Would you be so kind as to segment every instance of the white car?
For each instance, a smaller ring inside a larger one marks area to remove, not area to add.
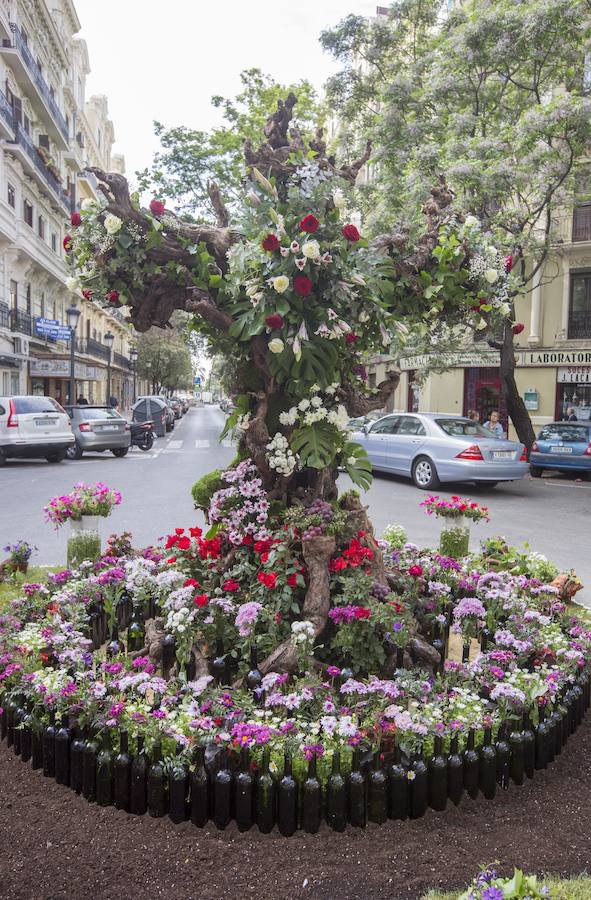
[[[14,396],[12,397],[0,397],[0,467],[9,458],[44,458],[51,463],[61,462],[65,458],[67,449],[74,444],[75,440],[69,418],[64,409],[53,398],[42,396]]]

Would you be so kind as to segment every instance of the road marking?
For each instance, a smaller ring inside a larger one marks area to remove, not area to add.
[[[183,442],[182,440],[170,440],[169,443],[169,449],[172,450],[177,450],[182,448]]]
[[[208,440],[196,440],[195,443],[195,448],[198,449],[206,449],[210,447],[210,441]]]
[[[573,483],[562,481],[553,481],[544,479],[543,483],[552,486],[565,487],[577,489],[584,489],[591,490],[591,484],[579,483]]]

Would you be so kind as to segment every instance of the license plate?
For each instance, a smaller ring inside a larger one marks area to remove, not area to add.
[[[105,431],[119,431],[119,426],[115,425],[108,425],[104,426],[100,426],[99,430],[104,432]]]
[[[493,451],[493,459],[513,459],[513,451]]]
[[[49,418],[38,418],[34,420],[37,427],[45,427],[49,425],[53,425],[56,424],[56,420]]]
[[[572,454],[572,448],[563,446],[550,446],[550,453],[568,454]]]

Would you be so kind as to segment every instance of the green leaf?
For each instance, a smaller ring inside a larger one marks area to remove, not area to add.
[[[365,448],[354,442],[346,442],[342,451],[342,459],[345,470],[353,482],[364,490],[368,489],[372,482],[372,467]]]
[[[123,249],[127,249],[131,246],[133,242],[133,238],[125,232],[123,232],[118,235],[118,240],[117,238],[118,243]]]
[[[335,427],[323,420],[310,425],[300,427],[293,432],[290,442],[293,451],[299,455],[300,461],[303,466],[319,469],[326,467],[332,462],[338,449],[338,435]]]
[[[236,402],[236,408],[228,417],[219,438],[220,444],[236,425],[240,416],[245,415],[249,410],[249,399],[247,395],[238,395]]]

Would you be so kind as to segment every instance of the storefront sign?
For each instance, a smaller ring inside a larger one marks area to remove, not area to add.
[[[30,373],[31,377],[45,377],[66,378],[70,378],[70,361],[66,359],[41,359],[32,357],[30,360]],[[81,380],[100,380],[101,374],[97,366],[90,366],[76,362],[75,365],[75,378]]]
[[[559,367],[557,371],[557,383],[574,383],[591,384],[591,366],[570,366],[566,367]]]
[[[56,340],[70,340],[71,332],[69,327],[61,324],[58,320],[52,320],[42,317],[35,317],[35,330],[38,335]]]
[[[519,366],[591,366],[591,349],[584,349],[582,350],[552,350],[518,351],[516,354]]]
[[[433,366],[435,359],[438,367],[460,368],[469,367],[498,367],[500,363],[500,354],[495,351],[466,351],[450,354],[445,354],[440,357],[433,357],[427,354],[401,359],[398,364],[401,370],[413,370]]]

